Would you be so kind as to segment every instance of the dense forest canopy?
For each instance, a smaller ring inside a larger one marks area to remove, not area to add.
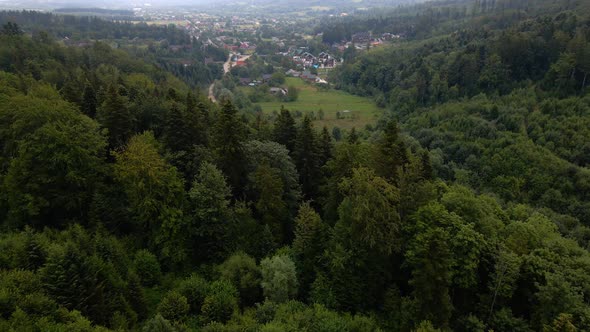
[[[213,104],[200,88],[214,78],[212,71],[179,72],[169,60],[165,46],[149,46],[145,52],[114,45],[124,39],[180,38],[182,43],[195,43],[185,34],[172,29],[29,12],[0,13],[0,331],[585,331],[590,330],[590,98],[590,22],[585,1],[490,1],[430,3],[399,8],[376,18],[369,13],[347,19],[325,20],[316,31],[339,30],[329,42],[349,38],[347,31],[393,29],[406,35],[399,43],[354,54],[330,73],[330,81],[340,89],[374,98],[387,112],[373,125],[337,134],[315,127],[309,114],[297,118],[287,105],[272,115],[240,109],[240,96]],[[62,42],[66,32],[87,42],[83,47]],[[199,46],[190,49],[202,56],[207,52]]]

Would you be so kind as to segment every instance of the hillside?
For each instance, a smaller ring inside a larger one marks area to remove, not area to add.
[[[214,75],[214,64],[173,66],[175,61],[190,56],[198,60],[215,54],[224,62],[228,51],[207,48],[179,29],[29,12],[0,12],[0,327],[0,331],[430,331],[544,331],[590,331],[590,77],[590,23],[586,1],[548,0],[538,1],[484,0],[433,2],[341,17],[266,26],[284,30],[264,43],[248,17],[246,29],[219,29],[224,17],[215,17],[205,35],[235,49],[249,47],[245,39],[261,44],[260,51],[225,75]],[[296,26],[324,34],[292,38],[313,53],[328,51],[347,56],[329,72],[329,86],[309,84],[282,74],[298,66],[278,51]],[[335,50],[332,40],[367,31],[397,33],[400,39],[377,47]],[[364,110],[360,119],[333,119],[336,110]],[[269,92],[271,85],[291,88],[281,99]],[[163,39],[176,39],[187,47],[172,48]],[[212,86],[215,103],[202,90],[216,78]],[[67,43],[63,33],[71,34],[76,43]],[[348,130],[328,130],[333,123]]]

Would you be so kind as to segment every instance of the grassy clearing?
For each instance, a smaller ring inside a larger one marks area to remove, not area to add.
[[[353,126],[359,129],[363,128],[368,124],[374,124],[384,110],[377,107],[374,102],[370,99],[353,95],[342,91],[334,90],[322,91],[298,78],[288,78],[285,85],[290,86],[296,86],[299,90],[299,96],[297,101],[293,102],[264,102],[258,103],[265,113],[269,113],[280,110],[281,104],[291,111],[314,112],[316,117],[314,124],[317,128],[321,128],[325,125],[330,129],[336,126],[345,129],[351,129]],[[318,113],[320,109],[324,112],[323,120],[319,119]],[[346,117],[342,119],[337,119],[337,111]],[[350,112],[342,112],[346,110]]]

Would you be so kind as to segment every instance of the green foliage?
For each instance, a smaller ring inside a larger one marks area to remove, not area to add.
[[[181,281],[181,283],[176,287],[176,291],[187,299],[187,301],[190,307],[190,314],[196,314],[200,313],[201,308],[209,289],[209,283],[203,278],[195,274],[194,274],[189,277]]]
[[[158,152],[158,143],[151,132],[146,133],[132,137],[124,152],[115,153],[116,162],[114,166],[115,178],[123,189],[129,201],[130,209],[133,216],[135,229],[146,234],[146,238],[153,249],[159,249],[162,255],[175,261],[183,259],[185,254],[184,252],[175,247],[176,240],[180,235],[179,222],[182,218],[182,207],[184,196],[183,183],[175,168],[166,163]]]
[[[133,117],[129,109],[127,100],[121,96],[114,85],[110,85],[107,90],[105,100],[99,108],[97,112],[97,120],[102,126],[108,130],[109,138],[109,145],[111,149],[117,149],[123,147],[131,136],[133,132]]]
[[[300,206],[299,212],[295,221],[295,237],[292,245],[294,256],[296,260],[299,284],[302,295],[304,298],[315,278],[316,267],[320,264],[321,257],[324,251],[328,237],[329,228],[323,223],[320,217],[310,205],[309,203],[305,203]]]
[[[228,281],[238,290],[240,297],[240,304],[243,306],[250,306],[259,301],[261,297],[260,280],[260,271],[254,259],[243,253],[236,253],[228,258],[224,263],[219,266],[220,278]]]
[[[245,137],[245,129],[243,124],[236,115],[237,111],[234,105],[229,101],[224,102],[224,103],[214,128],[213,135],[213,146],[215,153],[216,164],[219,168],[228,178],[228,182],[235,197],[242,192],[244,186],[245,172],[245,156],[242,144]]]
[[[200,167],[197,175],[188,194],[190,199],[190,205],[192,209],[191,219],[186,220],[186,225],[179,230],[179,234],[184,237],[187,245],[193,241],[197,240],[200,244],[197,253],[204,259],[212,259],[223,255],[228,252],[229,248],[228,238],[231,219],[229,205],[229,199],[231,195],[231,190],[226,182],[226,178],[220,170],[212,164],[208,163],[203,163]]]
[[[144,286],[153,286],[159,283],[162,276],[160,265],[156,256],[147,250],[140,250],[136,252],[133,263],[133,268],[135,272]]]
[[[186,317],[189,312],[190,307],[188,303],[187,298],[174,291],[171,291],[164,296],[158,306],[158,313],[165,319],[176,322],[177,321],[183,321]]]
[[[262,277],[261,284],[265,298],[274,302],[284,302],[294,297],[297,292],[298,283],[295,265],[291,259],[285,255],[276,255],[271,258],[266,258],[261,261],[260,266]]]
[[[4,102],[0,108],[0,121],[3,125],[0,135],[2,153],[0,157],[7,202],[9,218],[15,226],[23,226],[25,222],[36,226],[51,225],[63,225],[74,219],[84,218],[94,189],[104,170],[103,158],[105,145],[105,140],[99,133],[97,124],[88,118],[77,113],[70,105],[58,100],[51,101],[29,96],[15,96]]]
[[[142,330],[144,332],[173,332],[177,331],[172,325],[169,321],[162,317],[162,315],[158,314],[156,316],[146,322]]]
[[[201,310],[202,315],[205,322],[216,322],[225,323],[231,318],[238,305],[238,291],[230,282],[221,280],[213,282],[210,286],[209,292],[203,303]]]
[[[341,222],[351,228],[350,235],[373,248],[384,253],[389,253],[399,250],[400,246],[399,239],[401,230],[400,219],[396,207],[399,201],[399,191],[383,179],[375,175],[372,170],[365,168],[353,169],[352,177],[343,179],[340,185],[340,189],[345,197],[338,210]]]

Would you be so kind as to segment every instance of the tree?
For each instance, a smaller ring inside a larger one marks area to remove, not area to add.
[[[282,106],[279,115],[275,121],[274,131],[273,132],[274,140],[278,143],[283,145],[287,148],[290,153],[293,153],[295,146],[295,142],[297,135],[297,130],[295,126],[295,122],[291,115],[289,111]]]
[[[246,254],[242,253],[236,253],[228,258],[224,263],[219,266],[219,270],[221,275],[221,279],[231,282],[238,291],[241,299],[240,303],[243,307],[252,306],[261,299],[260,276],[260,271],[254,259]]]
[[[198,244],[194,253],[202,259],[211,259],[216,258],[225,254],[229,248],[228,240],[231,218],[229,205],[230,203],[231,191],[230,187],[226,184],[226,179],[219,169],[212,164],[204,162],[201,166],[189,192],[190,204],[192,211],[190,220],[188,220],[186,225],[182,226],[179,231],[183,234],[185,241],[185,246],[192,247],[191,243],[197,242]]]
[[[274,302],[284,302],[293,298],[297,293],[298,283],[295,265],[291,259],[285,255],[277,255],[270,258],[266,258],[262,260],[260,264],[262,279],[261,284],[265,298]]]
[[[214,134],[214,146],[216,163],[220,170],[225,174],[232,189],[233,195],[236,198],[242,193],[246,178],[245,165],[245,157],[243,149],[243,144],[245,137],[245,130],[242,122],[237,116],[237,111],[230,101],[226,101],[223,106],[215,127]]]
[[[106,96],[104,101],[97,111],[97,120],[104,128],[108,129],[109,141],[109,147],[112,149],[118,149],[123,147],[134,132],[134,119],[128,107],[126,98],[120,96],[115,85],[110,85],[107,90]]]
[[[186,298],[175,291],[171,291],[166,294],[162,299],[158,306],[158,313],[164,318],[171,321],[183,321],[187,315],[189,311],[189,305]]]
[[[91,85],[87,84],[84,89],[82,100],[81,111],[86,115],[92,118],[94,118],[96,114],[97,108],[97,103],[96,94],[94,90]]]
[[[143,249],[136,252],[133,264],[134,271],[141,282],[145,286],[152,287],[160,282],[161,274],[160,265],[157,259],[157,257],[147,250]]]
[[[4,34],[10,36],[17,36],[22,34],[23,33],[18,24],[12,22],[8,22],[2,26],[2,34]]]
[[[224,280],[220,280],[212,283],[210,287],[209,293],[205,299],[201,309],[202,315],[206,323],[207,322],[219,322],[224,323],[228,321],[238,306],[238,293],[235,287],[229,282]]]
[[[38,108],[35,113],[47,111],[46,117],[62,117],[60,120],[49,120],[20,139],[17,144],[17,152],[7,160],[9,166],[4,179],[4,189],[8,198],[9,218],[15,226],[21,226],[26,223],[37,226],[63,225],[74,220],[85,220],[91,198],[98,182],[105,171],[103,158],[106,144],[105,139],[99,132],[97,124],[87,117],[70,113],[69,110],[59,110],[59,103],[52,111],[49,103]],[[19,114],[12,118],[16,127],[21,120],[28,118],[27,126],[35,126],[34,114],[26,114],[27,110],[17,107],[13,110]],[[11,147],[11,140],[19,138],[18,129],[3,142],[7,153]],[[35,107],[36,102],[32,102],[29,107]]]
[[[203,278],[198,275],[194,274],[189,277],[183,280],[176,289],[177,292],[186,298],[190,308],[188,312],[194,315],[199,314],[205,298],[209,290],[209,283]]]
[[[399,190],[384,179],[375,175],[373,171],[367,168],[362,167],[353,169],[351,177],[343,179],[339,186],[344,198],[338,209],[340,221],[352,229],[350,234],[355,240],[365,244],[384,254],[388,254],[401,250],[401,222],[397,208],[399,201]]]
[[[376,169],[378,175],[387,179],[395,182],[398,177],[398,173],[404,165],[408,163],[408,157],[404,142],[403,142],[399,136],[399,130],[395,121],[389,121],[386,125],[384,129],[383,135],[377,146],[377,149],[375,157]]]
[[[353,127],[347,138],[347,142],[351,144],[355,144],[359,143],[359,138],[357,133],[355,127]]]
[[[321,161],[320,163],[323,167],[326,163],[332,156],[334,145],[333,147],[332,137],[328,131],[327,127],[325,126],[324,126],[321,133],[319,141],[319,144],[321,152]]]
[[[294,86],[289,86],[287,92],[287,101],[292,102],[296,101],[298,98],[299,94],[298,89]]]
[[[311,207],[309,203],[303,203],[300,207],[299,212],[295,221],[295,237],[292,246],[298,269],[298,279],[300,282],[300,289],[302,289],[302,296],[306,295],[316,275],[316,268],[319,264],[328,240],[328,233],[329,229],[322,221],[318,213]]]
[[[406,263],[411,270],[412,276],[410,283],[413,288],[413,296],[418,300],[418,319],[431,321],[438,327],[445,328],[447,327],[453,311],[453,307],[449,291],[451,284],[453,260],[451,249],[449,246],[450,235],[444,229],[437,227],[433,227],[417,235],[406,253]]]
[[[129,208],[133,218],[134,226],[137,230],[153,249],[158,248],[164,257],[182,259],[183,252],[174,247],[177,239],[181,236],[179,226],[183,217],[182,208],[184,197],[184,184],[175,168],[169,165],[161,156],[158,151],[158,143],[150,131],[131,138],[124,151],[115,153],[114,175],[117,182],[123,189],[129,202]]]
[[[306,199],[315,199],[317,196],[317,190],[321,175],[319,160],[319,147],[317,142],[316,133],[311,122],[311,119],[306,115],[297,132],[297,139],[295,143],[294,158],[300,177],[300,182],[302,187],[302,191]]]
[[[279,170],[271,167],[267,164],[261,164],[252,175],[252,185],[254,190],[259,194],[255,205],[256,209],[260,215],[263,223],[269,225],[275,236],[276,243],[281,243],[290,238],[291,228],[287,223],[288,219],[288,214],[287,207],[283,199],[284,188],[281,179]]]

